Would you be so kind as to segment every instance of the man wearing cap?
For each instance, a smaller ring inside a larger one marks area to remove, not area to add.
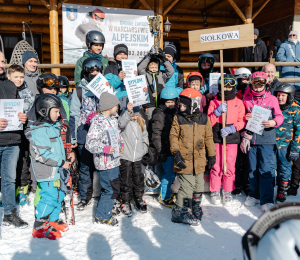
[[[296,31],[291,31],[288,38],[285,42],[281,44],[279,49],[277,53],[276,59],[277,61],[292,62],[300,62],[300,45],[298,39],[298,32]],[[283,66],[282,68],[282,72],[281,77],[284,78],[296,78],[300,77],[300,66]],[[297,83],[292,83],[295,87],[297,91],[297,93],[300,89],[300,84],[299,82]]]
[[[258,38],[259,34],[259,31],[256,27],[254,30],[254,46],[245,47],[243,50],[242,59],[241,61],[244,62],[266,62],[268,61],[267,52],[267,48],[265,42],[260,38]],[[258,67],[251,67],[253,68],[249,68],[252,72],[252,73],[261,69]]]

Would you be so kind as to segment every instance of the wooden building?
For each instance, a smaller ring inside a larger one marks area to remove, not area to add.
[[[287,38],[289,30],[293,28],[300,32],[300,0],[184,0],[115,0],[113,1],[103,0],[5,0],[0,0],[0,34],[4,41],[6,58],[9,61],[13,49],[16,43],[22,39],[22,22],[24,21],[29,24],[35,39],[35,46],[42,64],[54,64],[63,62],[63,55],[62,14],[61,5],[65,3],[124,8],[154,10],[156,14],[162,15],[165,22],[168,16],[168,20],[172,23],[171,30],[168,37],[164,36],[164,41],[172,41],[180,43],[180,62],[193,62],[197,61],[200,53],[189,53],[188,34],[188,30],[193,30],[233,25],[244,23],[253,23],[260,31],[260,37],[267,43],[269,50],[274,50],[274,41],[279,38],[282,42]],[[239,61],[239,54],[240,50],[224,50],[224,61]],[[54,72],[73,78],[73,69],[54,69]],[[32,10],[29,13],[29,4]],[[29,41],[29,35],[27,32],[27,38]]]

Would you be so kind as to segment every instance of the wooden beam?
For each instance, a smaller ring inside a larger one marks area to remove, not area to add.
[[[245,8],[245,11],[246,23],[252,23],[252,16],[253,4],[253,0],[247,0]]]
[[[262,10],[269,2],[271,0],[265,0],[265,1],[253,15],[252,18],[252,20],[255,19],[255,18]]]
[[[7,4],[12,4],[13,2],[13,0],[4,0],[4,3]]]
[[[50,10],[50,5],[48,1],[46,0],[41,0],[41,1],[44,5],[46,8]]]
[[[13,32],[20,33],[23,29],[22,23],[15,24],[11,24],[5,23],[0,22],[0,32]],[[32,32],[40,34],[40,33],[47,34],[49,35],[50,31],[49,30],[49,24],[47,25],[30,25]],[[59,26],[59,33],[62,34],[62,26]],[[0,18],[1,20],[1,15]],[[49,44],[49,41],[48,42]]]
[[[92,3],[93,6],[102,6],[103,2],[103,0],[93,0]]]
[[[171,1],[171,3],[167,6],[163,12],[163,16],[167,15],[167,13],[180,1],[178,0],[173,0],[175,1]]]
[[[236,12],[242,20],[245,24],[246,18],[245,16],[240,9],[233,0],[227,0],[231,5]]]
[[[228,2],[226,1],[228,0],[220,0],[211,5],[206,8],[205,9],[206,14],[207,14],[211,13],[215,11],[221,7]],[[202,12],[204,11],[203,9]]]
[[[61,9],[62,5],[63,4],[68,2],[70,0],[61,0],[58,4],[57,10]]]
[[[16,4],[8,5],[1,5],[0,3],[0,13],[6,13],[4,14],[10,13],[14,13],[12,14],[16,15],[16,13],[22,13],[22,16],[26,14],[28,14],[28,6],[26,5],[20,5]],[[32,5],[32,10],[30,14],[32,15],[35,14],[47,14],[48,16],[48,9],[43,5]],[[61,9],[59,12],[59,15],[63,14],[62,13]],[[37,17],[33,18],[34,19]]]
[[[168,17],[171,22],[173,21],[180,22],[188,22],[199,23],[203,23],[203,16],[202,16],[198,14],[182,14],[172,13],[167,15],[169,16]],[[210,24],[224,24],[233,25],[236,23],[236,19],[234,18],[226,18],[225,20],[223,16],[221,16],[209,15],[207,18],[207,22]],[[166,20],[166,17],[164,17],[164,20]]]
[[[138,9],[140,7],[141,3],[139,0],[133,0],[133,1],[130,5],[130,9]]]
[[[0,18],[0,23],[5,23],[14,24],[21,23],[24,21],[29,24],[30,28],[33,25],[49,25],[49,14],[46,15],[46,17],[43,15],[38,15],[26,14],[18,15],[11,13],[1,13]],[[59,19],[61,19],[61,16],[59,16]]]
[[[153,10],[149,4],[148,4],[146,0],[138,0],[141,1],[139,2],[143,4],[141,5],[145,5],[143,6],[149,10]]]

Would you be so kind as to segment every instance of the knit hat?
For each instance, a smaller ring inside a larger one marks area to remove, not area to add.
[[[116,56],[120,53],[126,53],[124,54],[128,55],[128,49],[127,45],[123,44],[119,44],[115,46],[114,49],[114,58],[116,58]]]
[[[176,57],[177,51],[176,46],[174,44],[170,44],[166,46],[163,50],[165,54],[170,54],[173,58],[174,60],[175,55]]]
[[[258,35],[257,36],[258,38],[259,34],[259,31],[256,27],[254,30],[254,34]]]
[[[281,45],[281,43],[280,39],[276,39],[274,43],[275,46],[277,47]]]
[[[294,31],[290,31],[289,35],[294,34],[298,36],[298,32],[293,30]]]
[[[34,58],[38,61],[38,58],[36,54],[32,51],[25,51],[22,56],[22,64],[24,65],[29,59]]]
[[[116,95],[108,93],[109,92],[105,92],[101,94],[100,98],[99,107],[100,111],[103,111],[108,110],[114,107],[119,104],[119,101]]]
[[[189,114],[187,115],[191,114],[191,99],[188,97],[180,96],[180,103],[184,104],[186,106],[186,110],[182,112],[184,113]]]

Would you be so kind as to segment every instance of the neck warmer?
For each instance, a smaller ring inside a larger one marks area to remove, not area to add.
[[[228,91],[224,91],[224,97],[225,101],[231,100],[235,98],[236,95],[234,87],[232,90]],[[221,96],[221,92],[218,92],[217,95],[217,99],[221,100],[222,99]]]
[[[0,73],[0,80],[7,80],[6,74],[5,70],[1,75]]]
[[[94,57],[100,60],[101,61],[103,57],[102,53],[98,54],[94,54],[89,51],[91,50],[88,50],[88,54],[90,57]]]
[[[259,97],[264,95],[266,93],[266,89],[265,87],[262,91],[258,92],[256,92],[251,89],[250,90],[251,95],[255,97]]]
[[[298,41],[298,39],[290,39],[289,37],[288,41],[295,44],[296,45]]]

